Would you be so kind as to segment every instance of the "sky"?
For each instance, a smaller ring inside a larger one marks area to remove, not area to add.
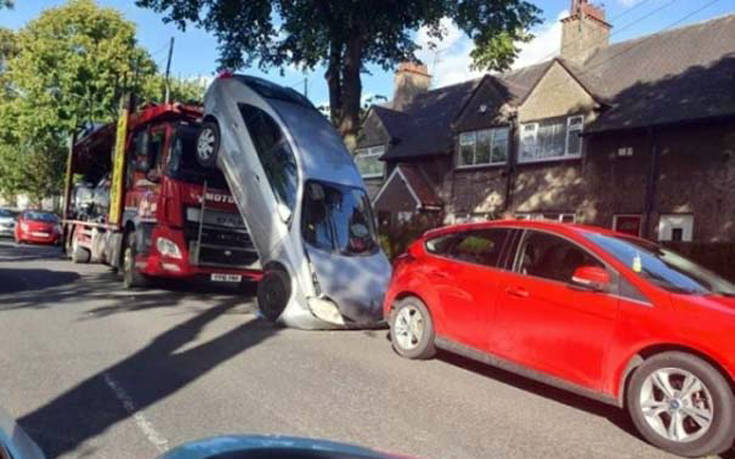
[[[184,33],[172,24],[164,24],[157,13],[135,6],[134,0],[97,0],[97,4],[116,8],[137,25],[137,37],[140,44],[148,49],[161,69],[165,68],[169,39],[174,36],[175,42],[171,73],[181,77],[213,77],[217,68],[217,43],[215,38],[205,31],[189,26]],[[612,24],[611,42],[618,42],[667,29],[676,23],[676,27],[735,12],[735,0],[604,0],[597,0],[593,3],[604,5],[608,21]],[[423,48],[417,55],[427,65],[432,76],[432,87],[438,87],[463,81],[482,74],[469,69],[472,42],[448,20],[445,20],[446,36],[432,51],[428,49],[429,38],[424,30],[417,31],[414,38]],[[567,15],[571,0],[530,0],[542,10],[542,23],[532,30],[535,39],[521,46],[521,51],[513,67],[515,68],[543,61],[559,53],[561,26],[559,19]],[[267,78],[277,83],[303,91],[306,78],[308,96],[317,106],[327,104],[328,92],[324,77],[324,68],[317,68],[312,72],[304,73],[293,67],[279,69],[271,69],[266,74],[256,68],[242,69],[243,72]],[[65,0],[16,0],[14,9],[0,11],[0,26],[15,29],[21,28],[45,9],[65,4]],[[374,66],[368,66],[368,74],[362,74],[363,100],[375,95],[391,98],[393,87],[393,73]],[[689,14],[711,2],[715,2],[693,16]]]

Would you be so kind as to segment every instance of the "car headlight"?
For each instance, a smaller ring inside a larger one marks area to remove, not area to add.
[[[182,255],[180,250],[177,244],[170,240],[166,238],[162,237],[158,237],[156,243],[156,247],[159,253],[163,254],[162,255],[177,259],[181,259]]]
[[[27,232],[29,229],[29,227],[27,223],[21,222],[20,225],[21,230],[25,232]]]

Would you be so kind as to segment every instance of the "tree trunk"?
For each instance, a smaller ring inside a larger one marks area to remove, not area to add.
[[[359,33],[355,33],[347,42],[344,56],[344,60],[342,68],[341,94],[341,106],[339,110],[337,121],[337,127],[344,140],[348,150],[353,151],[356,146],[359,127],[359,119],[361,88],[360,74],[363,48],[363,40]]]
[[[342,61],[342,44],[337,42],[332,42],[330,46],[329,61],[327,70],[324,75],[328,85],[329,95],[330,119],[335,126],[340,118],[342,97],[341,96],[342,87],[341,80],[340,68]]]

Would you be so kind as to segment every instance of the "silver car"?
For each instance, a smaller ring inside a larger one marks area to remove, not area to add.
[[[4,208],[0,208],[0,236],[13,237],[15,228],[17,213],[9,209]]]
[[[269,319],[298,328],[335,328],[374,326],[382,321],[382,299],[391,275],[390,264],[379,246],[371,206],[361,177],[341,138],[323,115],[304,97],[294,91],[254,77],[238,75],[225,75],[215,79],[205,94],[205,114],[197,145],[198,161],[206,166],[218,167],[222,170],[251,235],[265,271],[258,288],[258,302],[261,313]]]

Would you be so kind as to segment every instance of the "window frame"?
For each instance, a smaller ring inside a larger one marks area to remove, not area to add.
[[[612,230],[617,232],[621,232],[617,227],[619,218],[638,218],[639,221],[638,226],[638,232],[637,237],[642,237],[643,227],[643,214],[637,213],[639,214],[632,213],[627,214],[613,214]],[[625,234],[630,234],[628,233],[622,233]]]
[[[580,138],[579,148],[579,152],[572,154],[569,153],[569,140],[571,132],[578,135],[584,132],[584,124],[585,118],[583,114],[567,116],[553,124],[561,124],[564,128],[564,151],[562,155],[551,156],[541,158],[537,157],[538,153],[538,136],[541,125],[548,119],[519,124],[519,145],[517,158],[518,164],[529,164],[550,161],[559,161],[577,159],[583,157],[584,148],[582,140]],[[524,158],[522,154],[524,150],[524,129],[533,126],[533,142],[534,158]],[[579,129],[570,130],[573,121],[581,119],[581,124]]]
[[[601,263],[610,276],[610,290],[606,292],[601,292],[601,294],[619,296],[619,286],[621,276],[618,271],[599,255],[566,235],[560,234],[556,232],[543,229],[533,228],[520,228],[522,232],[515,249],[510,266],[510,271],[519,276],[536,279],[565,286],[569,286],[574,284],[529,274],[523,274],[520,270],[521,253],[525,243],[530,234],[535,233],[542,233],[562,239],[583,251],[596,260]]]
[[[453,263],[459,263],[470,266],[477,267],[484,269],[494,269],[508,271],[512,269],[512,266],[508,266],[508,252],[512,245],[513,239],[517,228],[505,226],[494,226],[482,228],[471,228],[459,231],[455,231],[435,236],[429,239],[424,240],[423,244],[426,254],[431,257],[435,257]],[[508,231],[501,244],[496,266],[489,266],[464,260],[450,256],[449,253],[463,239],[462,236],[469,233],[493,230],[499,230]],[[450,238],[451,240],[446,250],[440,253],[430,250],[428,244],[432,241],[441,238]]]
[[[495,126],[487,128],[460,132],[457,139],[457,156],[456,169],[472,169],[493,166],[504,165],[508,163],[510,152],[510,126]],[[479,134],[485,132],[489,132],[489,140],[488,144],[489,150],[489,162],[477,163],[477,150]],[[493,161],[493,148],[495,144],[496,133],[500,131],[505,131],[506,138],[505,143],[505,159],[498,161]],[[462,164],[462,146],[472,145],[473,149],[472,151],[473,161],[471,164]],[[471,135],[473,139],[471,144],[463,144],[462,137]]]
[[[385,175],[386,166],[385,168],[385,162],[379,160],[379,157],[385,154],[385,145],[374,145],[374,146],[358,148],[355,150],[354,159],[357,167],[357,158],[363,158],[378,157],[376,158],[381,164],[381,173],[364,174],[360,172],[361,177],[364,179],[379,178],[383,178]],[[376,150],[377,152],[372,151]]]

